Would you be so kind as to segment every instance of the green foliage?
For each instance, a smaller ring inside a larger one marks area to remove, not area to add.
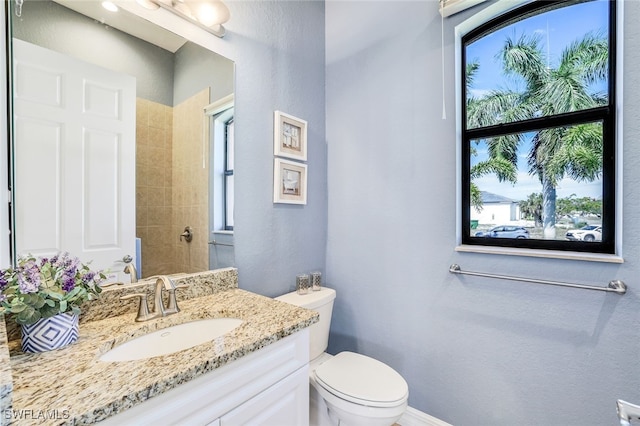
[[[527,199],[519,202],[519,206],[522,214],[524,214],[526,219],[530,220],[534,220],[536,226],[542,226],[543,198],[541,193],[531,193],[527,198]]]
[[[33,324],[40,319],[71,311],[79,314],[79,307],[83,302],[96,298],[101,292],[100,282],[106,278],[104,271],[92,272],[86,264],[81,264],[78,258],[72,257],[65,253],[61,253],[49,259],[45,258],[37,259],[31,256],[21,257],[16,268],[10,268],[0,271],[0,313],[6,313],[13,316],[17,324]]]
[[[477,185],[472,182],[470,188],[471,205],[479,212],[482,211],[483,205],[482,201],[481,192]]]
[[[517,169],[513,164],[513,163],[506,159],[501,157],[495,157],[486,161],[480,162],[473,166],[470,172],[472,180],[487,174],[494,173],[500,181],[507,181],[511,183],[517,183]]]
[[[592,215],[601,216],[602,212],[602,200],[586,197],[577,198],[574,193],[570,196],[565,198],[558,198],[556,201],[556,214],[557,218],[565,216],[579,216]],[[541,193],[532,193],[524,200],[519,202],[520,209],[525,218],[529,220],[534,220],[537,226],[542,226],[543,196]],[[578,224],[576,227],[580,227]]]
[[[556,203],[556,211],[558,216],[575,216],[573,215],[581,216],[592,215],[601,216],[602,212],[602,200],[586,197],[577,198],[575,194],[565,198],[558,199]]]

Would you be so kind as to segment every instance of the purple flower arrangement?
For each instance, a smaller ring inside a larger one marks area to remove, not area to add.
[[[67,312],[80,313],[80,305],[85,301],[95,299],[101,292],[100,282],[106,278],[103,271],[91,271],[88,265],[82,263],[78,258],[65,253],[60,253],[50,258],[36,258],[30,255],[19,258],[16,267],[0,270],[0,313],[12,315],[18,324],[32,324],[43,318],[51,317],[58,314]]]

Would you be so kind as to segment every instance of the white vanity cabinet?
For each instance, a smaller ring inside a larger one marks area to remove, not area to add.
[[[103,421],[103,425],[195,425],[220,426],[255,425],[308,426],[309,386],[308,365],[309,332],[306,328],[241,358],[163,393]]]
[[[296,371],[253,398],[221,417],[219,426],[252,425],[288,425],[295,426],[308,424],[309,394],[309,377],[308,368],[301,368]]]

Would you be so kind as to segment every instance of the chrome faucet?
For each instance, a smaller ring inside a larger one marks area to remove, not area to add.
[[[632,419],[633,420],[640,420],[640,406],[618,399],[617,402],[617,411],[621,426],[629,426]]]
[[[137,275],[137,271],[134,264],[132,263],[126,263],[125,267],[123,272],[130,275],[131,277],[131,283],[136,283],[138,280]]]
[[[154,302],[153,311],[149,312],[147,297],[147,293],[138,293],[123,296],[119,299],[124,300],[136,297],[140,297],[140,302],[137,315],[135,321],[140,322],[167,316],[173,314],[178,313],[180,310],[178,306],[175,292],[177,288],[187,287],[186,285],[176,286],[173,280],[166,276],[158,276],[156,279],[154,295]],[[163,300],[163,290],[167,290],[169,294],[167,306],[165,307]]]
[[[154,298],[154,310],[151,314],[155,317],[162,317],[179,312],[175,296],[176,285],[173,280],[166,276],[162,275],[156,279]],[[162,296],[164,288],[169,292],[169,299],[168,306],[165,310],[165,308]]]

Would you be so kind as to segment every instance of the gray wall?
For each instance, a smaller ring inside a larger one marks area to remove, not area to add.
[[[175,52],[173,91],[173,103],[177,105],[199,92],[205,87],[210,86],[210,102],[215,101],[234,92],[234,63],[228,59],[196,44],[188,42]]]
[[[239,271],[239,287],[273,297],[289,291],[294,287],[296,274],[318,269],[324,271],[327,222],[327,163],[325,138],[324,77],[324,3],[316,1],[257,1],[253,2],[233,1],[227,3],[231,11],[231,19],[227,25],[228,33],[222,42],[232,51],[226,55],[236,62],[235,118],[236,122],[235,221],[234,233],[236,265]],[[273,204],[273,116],[275,109],[308,120],[308,197],[306,205]]]
[[[329,351],[355,350],[386,362],[403,374],[410,386],[410,405],[457,426],[468,425],[617,425],[615,403],[618,397],[640,404],[639,292],[640,260],[640,172],[639,127],[640,41],[640,2],[625,1],[624,109],[623,250],[623,265],[455,252],[456,206],[456,154],[454,106],[454,27],[479,9],[445,19],[445,51],[447,120],[442,120],[440,25],[437,2],[372,2],[326,2],[327,83],[326,98],[328,154],[328,234],[326,270],[329,283],[338,290]],[[605,285],[610,279],[622,279],[630,286],[626,296],[573,289],[450,275],[447,268],[456,262],[465,269],[528,277]],[[368,16],[374,18],[373,32],[362,25]]]
[[[51,1],[25,1],[21,18],[13,17],[12,29],[14,37],[66,54],[109,69],[134,76],[137,80],[137,96],[146,99],[168,105],[173,106],[173,97],[174,61],[172,53],[110,27],[98,23]]]

